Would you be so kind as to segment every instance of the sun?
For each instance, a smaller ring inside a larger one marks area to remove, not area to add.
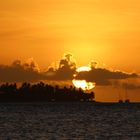
[[[86,80],[77,80],[76,77],[76,73],[74,76],[74,80],[73,78],[72,82],[76,88],[81,88],[83,90],[90,90],[94,88],[95,87],[95,83],[91,82],[87,82]],[[87,71],[91,71],[91,68],[86,66],[82,66],[82,67],[77,68],[76,72],[78,73],[86,71],[89,72]]]
[[[81,88],[83,90],[90,90],[94,88],[95,87],[95,83],[89,82],[88,82],[85,80],[75,80],[75,79],[72,81],[75,87],[77,88]]]
[[[77,68],[76,72],[89,71],[91,71],[91,68],[86,66],[82,66],[82,67]]]

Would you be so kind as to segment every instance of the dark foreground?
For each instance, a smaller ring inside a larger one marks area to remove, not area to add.
[[[88,103],[84,102],[78,103],[8,103],[10,104],[4,103],[0,104],[0,140],[61,140],[65,139],[86,140],[117,140],[140,140],[140,104],[124,105],[114,104],[97,104],[88,102]]]

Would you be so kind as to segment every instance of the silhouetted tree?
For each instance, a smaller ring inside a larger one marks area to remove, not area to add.
[[[0,101],[19,101],[17,102],[25,101],[23,102],[32,101],[89,101],[94,99],[94,94],[93,92],[89,93],[85,93],[81,88],[77,90],[76,89],[75,87],[70,86],[69,88],[67,87],[60,88],[59,86],[54,86],[56,87],[50,86],[52,85],[45,84],[42,82],[39,83],[30,85],[32,84],[28,83],[23,83],[18,89],[16,84],[8,84],[8,83],[0,85]]]

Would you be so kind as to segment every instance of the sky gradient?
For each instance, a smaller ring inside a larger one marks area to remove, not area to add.
[[[125,70],[125,71],[132,72],[133,71],[140,72],[139,64],[140,44],[140,1],[138,0],[77,0],[29,0],[0,0],[0,50],[1,48],[0,57],[0,63],[7,64],[11,63],[14,59],[18,59],[25,60],[28,58],[33,57],[41,67],[41,68],[45,68],[53,62],[60,59],[65,52],[71,52],[76,59],[79,66],[88,64],[91,60],[95,60],[100,62],[101,64],[105,63],[109,68]]]

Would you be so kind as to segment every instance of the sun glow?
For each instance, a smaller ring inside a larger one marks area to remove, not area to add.
[[[87,71],[91,71],[91,68],[86,66],[84,66],[77,68],[76,72],[77,71],[78,72]]]
[[[75,79],[72,80],[72,82],[76,88],[81,88],[83,90],[90,90],[94,88],[95,87],[95,83],[91,82],[87,82],[86,80],[77,80],[76,78],[76,74],[74,75]],[[86,66],[82,66],[84,67],[80,67],[75,71],[78,73],[86,71],[86,72],[91,71],[91,68]]]
[[[75,80],[75,79],[72,81],[74,85],[76,88],[80,88],[84,90],[90,90],[94,88],[95,87],[95,83],[89,82],[88,82],[85,80]]]

